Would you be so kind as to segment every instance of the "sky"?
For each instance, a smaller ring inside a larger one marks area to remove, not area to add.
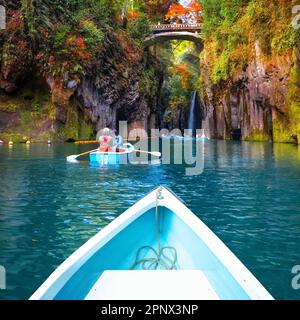
[[[180,3],[184,6],[190,3],[192,1],[190,0],[180,0]]]

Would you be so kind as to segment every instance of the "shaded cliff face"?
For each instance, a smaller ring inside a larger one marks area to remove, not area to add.
[[[148,52],[135,48],[134,43],[130,43],[124,36],[118,37],[111,35],[107,35],[103,50],[98,57],[98,63],[96,68],[90,70],[81,82],[76,87],[75,94],[75,98],[83,103],[84,107],[89,111],[91,121],[94,124],[96,131],[104,127],[117,128],[119,121],[128,121],[129,127],[135,123],[145,123],[139,127],[147,130],[150,129],[151,116],[155,114],[157,107],[157,99],[161,84],[161,75],[159,63]]]
[[[207,132],[212,138],[227,139],[236,138],[245,140],[287,142],[298,142],[299,132],[293,124],[295,120],[291,112],[292,103],[290,95],[291,86],[295,86],[299,91],[299,83],[293,83],[292,74],[298,72],[299,64],[299,50],[291,50],[283,55],[275,55],[271,57],[265,57],[262,52],[258,40],[253,46],[253,57],[247,67],[244,71],[235,73],[230,81],[225,81],[216,85],[212,85],[206,82],[205,98],[206,118],[203,125]],[[205,77],[206,65],[210,63],[202,57],[203,73],[202,78],[204,82],[208,80]]]
[[[107,0],[101,1],[79,2],[55,0],[41,5],[39,1],[4,1],[7,9],[7,27],[0,34],[0,139],[22,141],[29,138],[34,141],[47,140],[49,135],[58,140],[95,138],[95,131],[106,126],[117,129],[119,120],[128,120],[130,129],[136,127],[148,130],[156,125],[157,119],[155,115],[161,82],[160,64],[151,54],[142,48],[142,40],[150,25],[143,13],[131,18],[126,24],[119,16],[122,5],[121,1],[116,2],[114,6]]]
[[[124,34],[109,33],[105,35],[104,44],[95,57],[92,64],[83,77],[54,76],[46,73],[40,76],[39,66],[32,59],[34,52],[28,49],[22,51],[19,45],[7,47],[6,43],[3,44],[0,74],[0,117],[0,138],[5,141],[11,139],[17,141],[30,139],[38,141],[48,140],[49,135],[58,140],[77,139],[92,139],[96,131],[107,126],[111,128],[118,128],[118,121],[128,120],[129,129],[138,128],[148,130],[156,125],[157,119],[155,115],[161,82],[161,72],[159,63],[152,55],[138,47]]]

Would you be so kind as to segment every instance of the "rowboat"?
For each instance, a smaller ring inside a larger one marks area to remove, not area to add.
[[[62,263],[31,297],[32,300],[121,300],[125,299],[150,300],[162,300],[166,299],[177,300],[231,300],[240,299],[269,300],[274,299],[263,286],[228,248],[198,217],[194,215],[180,199],[165,187],[159,187],[137,202],[92,238]]]
[[[133,145],[129,143],[125,143],[122,147],[120,152],[103,152],[97,151],[90,153],[90,161],[92,164],[109,165],[116,165],[128,162],[128,158],[129,154],[133,152],[135,149]]]

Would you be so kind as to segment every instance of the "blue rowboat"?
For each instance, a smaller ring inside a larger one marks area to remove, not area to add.
[[[241,299],[274,299],[262,285],[241,262],[207,226],[185,206],[185,204],[170,191],[163,187],[159,187],[141,199],[92,238],[62,263],[31,297],[32,300],[112,300],[135,299],[141,300],[186,299],[192,300]]]
[[[124,163],[128,163],[128,158],[129,154],[133,152],[135,149],[133,145],[129,143],[125,143],[120,149],[123,151],[119,152],[102,152],[98,151],[90,153],[90,161],[92,164],[109,165],[116,165]]]

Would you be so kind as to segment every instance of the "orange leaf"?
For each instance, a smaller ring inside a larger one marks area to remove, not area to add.
[[[179,3],[175,3],[171,5],[168,12],[167,11],[166,18],[168,19],[177,17],[181,15],[185,15],[188,14],[188,10]]]
[[[134,10],[134,11],[129,12],[128,15],[128,19],[131,20],[136,20],[140,15],[140,13],[139,12]]]

